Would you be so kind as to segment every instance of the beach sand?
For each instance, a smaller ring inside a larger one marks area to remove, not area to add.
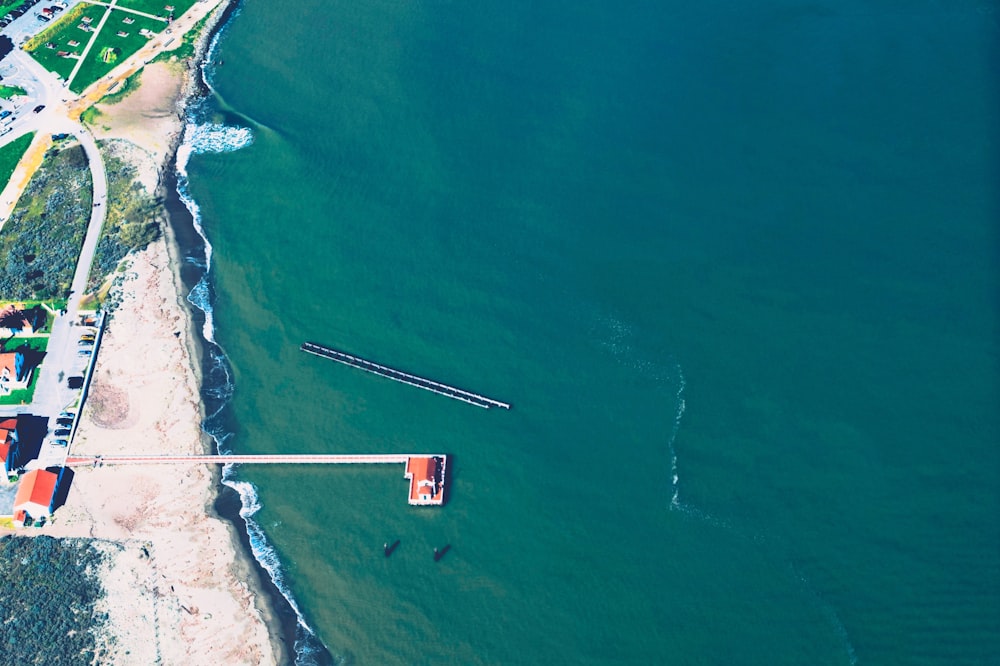
[[[257,574],[239,543],[234,527],[216,516],[213,507],[218,485],[218,472],[204,465],[172,466],[77,468],[66,503],[43,533],[58,537],[88,537],[120,543],[123,549],[103,576],[116,651],[108,662],[118,664],[262,664],[280,663],[265,616],[265,597],[257,592]],[[98,356],[90,397],[84,407],[73,454],[160,453],[203,453],[208,445],[199,426],[201,415],[197,378],[188,346],[190,319],[178,302],[178,292],[165,241],[160,240],[130,258],[121,288],[123,301],[109,323]]]
[[[52,522],[37,533],[57,537],[88,537],[110,557],[101,574],[106,594],[97,611],[110,615],[100,664],[278,664],[287,661],[277,624],[260,588],[258,573],[232,524],[218,517],[213,507],[219,486],[219,468],[202,465],[77,468],[65,505],[58,509]],[[206,453],[211,445],[199,426],[204,416],[199,395],[198,349],[187,304],[182,304],[176,253],[169,233],[142,251],[129,256],[112,294],[121,301],[109,322],[98,354],[90,392],[72,448],[73,454],[160,453]],[[153,192],[183,130],[179,103],[190,86],[184,67],[161,62],[145,68],[139,88],[116,105],[101,108],[97,138],[121,138],[117,152],[136,164],[144,184]]]

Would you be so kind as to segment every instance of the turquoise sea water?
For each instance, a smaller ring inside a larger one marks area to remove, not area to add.
[[[408,507],[402,467],[274,467],[237,470],[256,490],[261,509],[255,514],[305,621],[335,659],[358,664],[985,664],[1000,661],[1000,397],[998,357],[998,15],[992,2],[660,2],[594,3],[302,2],[289,6],[247,0],[223,33],[209,77],[215,90],[213,123],[250,129],[254,142],[233,152],[195,154],[186,168],[212,253],[215,335],[233,370],[225,445],[241,452],[444,452],[453,455],[450,502],[443,510]],[[513,411],[482,410],[302,354],[304,340],[318,341],[513,403]],[[387,559],[382,543],[402,541]],[[433,548],[452,546],[436,564]]]

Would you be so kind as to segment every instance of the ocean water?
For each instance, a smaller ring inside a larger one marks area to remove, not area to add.
[[[209,313],[204,332],[226,355],[206,388],[220,445],[238,452],[449,453],[450,501],[443,509],[408,507],[402,467],[246,467],[229,471],[228,481],[242,491],[254,547],[302,619],[299,663],[414,664],[985,664],[1000,661],[1000,394],[998,356],[998,16],[993,2],[814,1],[570,3],[314,2],[286,6],[245,0],[219,37],[205,71],[214,93],[192,113],[180,184],[210,248],[208,280],[192,295]],[[513,403],[513,411],[483,410],[303,354],[304,340],[317,341]],[[386,559],[382,543],[402,544]],[[438,563],[432,550],[451,545]]]

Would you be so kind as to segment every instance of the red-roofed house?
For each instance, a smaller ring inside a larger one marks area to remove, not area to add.
[[[8,393],[13,390],[27,388],[30,378],[30,373],[25,368],[25,360],[23,352],[6,352],[0,354],[0,394]]]
[[[46,311],[40,306],[35,306],[31,308],[26,308],[18,304],[12,304],[0,309],[0,336],[4,337],[21,334],[32,334],[44,327],[47,320]]]
[[[443,503],[446,456],[435,456],[433,457],[411,457],[407,459],[405,478],[410,479],[410,491],[408,501],[410,505],[439,505]]]
[[[9,470],[7,466],[7,461],[16,440],[16,430],[17,420],[14,418],[0,420],[0,483],[6,482],[8,477]]]
[[[50,471],[37,469],[30,471],[22,476],[15,495],[13,510],[14,514],[14,524],[21,528],[29,518],[36,521],[50,516],[53,510],[58,475]]]

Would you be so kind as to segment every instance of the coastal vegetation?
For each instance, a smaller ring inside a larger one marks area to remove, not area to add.
[[[96,612],[95,606],[104,593],[98,572],[106,557],[86,539],[56,539],[45,536],[0,538],[0,623],[4,628],[3,647],[0,654],[10,657],[18,654],[18,664],[97,664],[98,636],[108,616]]]
[[[52,149],[26,188],[13,213],[0,233],[0,294],[9,299],[45,299],[67,296],[92,209],[91,176],[82,146],[75,145],[61,150]]]
[[[102,115],[101,111],[94,106],[90,106],[81,113],[80,117],[80,121],[86,125],[91,126],[96,126],[98,118]]]
[[[6,186],[18,164],[34,137],[34,133],[29,133],[0,148],[0,189]]]
[[[168,51],[161,51],[151,62],[168,62],[183,61],[193,57],[195,54],[195,43],[201,34],[205,25],[213,14],[209,13],[203,17],[183,35],[181,44],[172,50]]]
[[[158,237],[160,232],[159,220],[160,202],[148,193],[143,185],[138,181],[135,167],[116,155],[113,142],[106,142],[102,145],[108,184],[108,207],[107,214],[88,281],[87,291],[92,292],[98,289],[106,277],[113,273],[118,264],[130,251],[140,249]]]
[[[98,103],[107,105],[114,104],[124,99],[139,87],[139,79],[144,68],[141,68],[122,81],[114,91],[101,98]]]

